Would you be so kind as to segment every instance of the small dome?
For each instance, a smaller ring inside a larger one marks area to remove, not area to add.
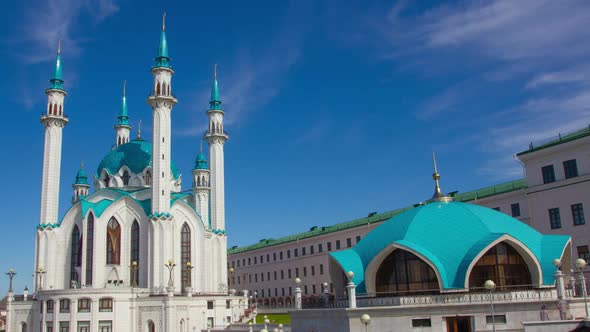
[[[195,163],[195,169],[199,169],[208,170],[208,164],[206,156],[201,152],[197,155],[197,157]]]
[[[393,245],[411,250],[423,256],[433,264],[440,274],[442,288],[447,289],[464,288],[469,266],[485,248],[494,242],[508,237],[517,241],[527,248],[539,263],[542,275],[540,282],[545,285],[553,284],[553,273],[555,269],[552,263],[553,259],[561,257],[571,237],[563,235],[544,235],[526,224],[505,214],[489,208],[473,204],[456,202],[433,202],[403,212],[384,222],[369,233],[354,248],[330,254],[344,270],[355,272],[354,282],[364,287],[364,273],[373,259],[384,250]]]
[[[145,168],[152,166],[152,143],[140,139],[136,139],[125,144],[119,146],[108,153],[101,161],[97,169],[96,176],[99,177],[103,169],[107,171],[111,175],[116,174],[124,165],[133,173],[138,174],[145,170]],[[180,177],[180,173],[174,163],[171,161],[171,173],[176,180]]]
[[[88,180],[87,174],[84,168],[81,168],[77,173],[75,180],[75,185],[89,185]]]

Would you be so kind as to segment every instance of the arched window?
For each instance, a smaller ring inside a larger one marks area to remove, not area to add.
[[[156,83],[156,95],[160,95],[160,84],[158,83]]]
[[[167,85],[168,84],[164,83],[163,84],[162,94],[166,95],[167,93]]]
[[[61,104],[59,107],[59,110],[60,116],[63,115],[63,108]]]
[[[128,186],[130,178],[130,176],[128,172],[129,171],[124,171],[123,175],[122,176],[123,184],[124,186]]]
[[[513,247],[507,243],[501,242],[486,252],[478,261],[474,266],[469,277],[469,287],[474,288],[483,287],[486,280],[493,280],[499,288],[519,286],[521,287],[530,288],[532,283],[531,275],[525,261]]]
[[[155,325],[153,321],[149,320],[147,324],[148,332],[155,332]]]
[[[53,111],[54,115],[58,115],[57,106],[57,104],[54,104],[54,113]]]
[[[93,271],[93,249],[94,227],[94,217],[92,213],[89,213],[87,219],[86,242],[87,240],[86,247],[86,268],[85,282],[86,286],[92,285]]]
[[[140,231],[139,224],[136,219],[132,224],[131,235],[131,251],[130,249],[131,255],[131,263],[136,262],[138,267],[140,262]],[[135,270],[135,280],[138,285],[139,283],[139,275],[138,270]]]
[[[184,291],[186,287],[191,287],[191,280],[189,271],[187,268],[187,262],[191,262],[191,232],[189,226],[185,222],[181,230],[181,291],[185,292]]]
[[[21,325],[21,332],[27,332],[27,324],[24,322],[22,322]]]
[[[152,183],[152,176],[150,171],[146,171],[145,175],[144,176],[144,181],[146,186],[150,186]]]
[[[111,218],[107,225],[107,231],[106,256],[106,264],[120,264],[120,226],[116,219]]]
[[[81,239],[79,230],[76,224],[72,232],[71,241],[72,245],[71,246],[71,251],[70,255],[71,257],[70,264],[71,262],[70,273],[70,286],[78,285],[80,281],[79,276],[78,268],[80,267],[81,263]]]
[[[396,249],[385,258],[378,270],[376,276],[376,291],[378,296],[388,295],[393,293],[422,292],[434,292],[440,290],[435,272],[427,263],[412,253],[401,249]]]
[[[104,181],[105,183],[105,187],[107,188],[109,187],[110,177],[108,173],[105,173]]]

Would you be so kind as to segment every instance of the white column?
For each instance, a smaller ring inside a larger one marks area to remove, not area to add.
[[[347,287],[348,292],[349,308],[355,308],[357,307],[356,302],[356,293],[355,289],[356,287],[353,281],[351,280],[350,280],[346,287]]]
[[[298,284],[295,289],[295,306],[297,310],[301,310],[302,308],[302,302],[301,293],[302,293],[301,289]]]
[[[225,230],[224,182],[224,139],[214,136],[209,140],[211,171],[211,228]]]

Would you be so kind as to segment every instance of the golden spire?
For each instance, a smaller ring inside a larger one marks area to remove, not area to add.
[[[126,80],[124,80],[123,89],[123,97],[127,96],[126,95]]]
[[[437,201],[442,201],[447,202],[452,200],[452,198],[447,196],[442,193],[439,182],[440,178],[440,174],[438,172],[435,153],[433,151],[432,156],[434,173],[433,171],[432,177],[435,182],[435,190],[433,195],[432,200]]]
[[[61,43],[62,39],[60,37],[58,40],[58,45],[57,54],[60,55],[61,53]]]
[[[137,139],[141,139],[141,126],[142,122],[140,118],[138,126],[138,134]]]
[[[217,78],[217,64],[214,64],[214,80],[218,79]]]
[[[162,31],[165,31],[165,21],[166,13],[164,10],[162,17]]]

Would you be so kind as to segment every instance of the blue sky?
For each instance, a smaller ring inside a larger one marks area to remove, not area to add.
[[[38,117],[45,108],[44,90],[51,75],[58,37],[63,37],[62,57],[67,95],[65,110],[71,121],[64,131],[60,207],[60,216],[70,207],[71,185],[81,159],[92,173],[115,141],[113,126],[119,108],[122,83],[126,79],[130,122],[143,121],[143,137],[150,137],[151,110],[145,101],[151,86],[150,67],[157,48],[162,10],[167,10],[167,36],[175,73],[172,86],[179,101],[173,112],[173,159],[184,174],[185,190],[190,184],[190,173],[206,123],[206,110],[214,63],[219,64],[219,80],[230,140],[226,144],[226,196],[229,245],[243,245],[308,229],[365,216],[370,212],[390,210],[427,199],[432,193],[430,152],[437,152],[444,191],[465,191],[520,177],[523,172],[512,156],[537,140],[588,125],[590,98],[590,3],[586,1],[371,1],[180,1],[141,1],[87,0],[27,0],[6,2],[0,33],[4,125],[1,132],[4,150],[0,171],[4,174],[1,200],[4,213],[0,261],[2,272],[13,266],[19,272],[15,284],[18,291],[32,280],[35,227],[38,223],[44,131]],[[7,289],[5,280],[0,283],[0,293]]]

